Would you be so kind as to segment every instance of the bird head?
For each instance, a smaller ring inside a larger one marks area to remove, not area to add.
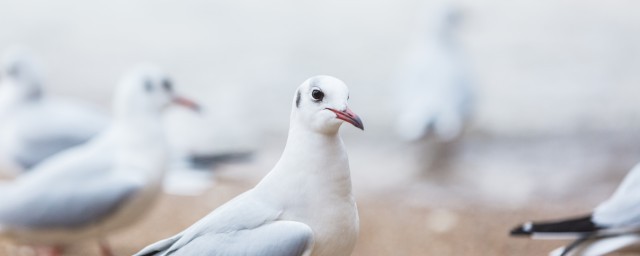
[[[154,113],[160,113],[172,105],[180,105],[197,112],[200,110],[200,106],[193,101],[178,94],[174,89],[174,84],[168,75],[158,68],[150,65],[145,65],[138,67],[125,77],[118,87],[115,101],[116,113],[126,115],[130,113],[137,113],[141,112]]]
[[[32,100],[39,99],[42,93],[42,81],[40,67],[34,57],[32,57],[28,50],[18,47],[14,47],[6,51],[3,55],[0,65],[0,90],[2,90],[1,94],[11,97],[18,100]]]
[[[328,76],[315,76],[308,79],[299,86],[294,97],[292,119],[300,123],[317,132],[326,133],[333,133],[337,132],[341,124],[345,122],[349,123],[360,129],[364,130],[363,124],[360,118],[348,108],[349,91],[344,82],[334,77]]]

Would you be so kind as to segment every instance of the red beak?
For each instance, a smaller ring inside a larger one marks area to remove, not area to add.
[[[364,131],[364,127],[362,122],[360,118],[348,108],[347,108],[343,111],[339,111],[335,109],[330,108],[326,108],[329,110],[335,113],[337,118],[347,122]]]
[[[175,95],[172,99],[172,103],[183,106],[196,112],[200,112],[201,111],[201,107],[196,103],[194,101],[187,98],[181,96]]]

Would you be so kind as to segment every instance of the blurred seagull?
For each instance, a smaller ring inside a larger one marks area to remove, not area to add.
[[[270,173],[255,187],[231,200],[179,234],[151,245],[135,255],[268,255],[288,256],[299,255],[330,256],[350,255],[356,242],[359,227],[358,214],[352,191],[348,158],[338,131],[341,124],[347,122],[363,130],[363,125],[359,117],[347,107],[348,89],[342,81],[330,76],[316,76],[305,81],[296,91],[292,107],[288,139],[282,156]]]
[[[400,114],[396,123],[397,134],[403,139],[409,141],[414,141],[431,135],[441,141],[450,141],[459,136],[462,132],[470,113],[472,96],[468,73],[460,54],[460,48],[454,37],[454,33],[460,18],[460,14],[458,10],[448,5],[439,8],[430,8],[424,17],[435,17],[431,22],[420,21],[429,25],[425,32],[422,26],[415,41],[409,49],[407,58],[399,74],[397,94],[397,102]],[[436,14],[432,13],[436,9]]]
[[[45,94],[40,70],[35,60],[30,56],[26,50],[19,48],[13,48],[4,54],[0,68],[0,154],[3,158],[0,169],[11,169],[11,175],[15,175],[34,166],[50,156],[68,148],[84,143],[108,126],[108,119],[98,111],[86,105],[71,101],[51,97]]]
[[[165,193],[172,195],[189,196],[198,196],[203,194],[211,187],[215,184],[215,171],[220,165],[245,163],[251,161],[253,157],[253,152],[248,151],[240,152],[225,152],[203,153],[198,154],[194,153],[189,154],[176,150],[173,144],[169,144],[174,151],[170,152],[172,158],[169,172],[165,176],[163,187]]]
[[[41,164],[33,171],[21,176],[13,182],[0,186],[0,238],[7,238],[18,243],[42,248],[54,255],[60,254],[65,245],[84,239],[99,239],[103,255],[110,255],[110,249],[102,240],[110,231],[130,225],[149,209],[160,190],[168,156],[161,117],[163,111],[171,104],[181,104],[197,111],[197,104],[176,94],[168,77],[157,68],[144,66],[137,69],[123,80],[117,89],[114,104],[115,119],[109,128],[86,144],[61,153]]]
[[[528,222],[512,230],[510,235],[517,236],[528,236],[534,239],[576,239],[572,244],[554,251],[551,255],[601,255],[629,247],[640,245],[640,164],[637,164],[625,178],[612,197],[595,208],[593,212],[584,216],[559,221],[541,222]]]

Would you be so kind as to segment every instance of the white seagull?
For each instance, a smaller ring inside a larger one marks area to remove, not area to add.
[[[431,9],[423,15],[427,17],[434,17],[429,22],[419,21],[428,25],[426,29],[420,24],[416,37],[407,51],[407,57],[403,64],[397,78],[396,101],[400,114],[396,123],[396,133],[403,139],[407,141],[415,141],[428,136],[433,136],[440,141],[446,142],[457,138],[463,131],[470,114],[473,93],[472,92],[467,70],[454,34],[460,17],[458,10],[450,6],[446,5],[439,8]]]
[[[19,48],[14,48],[9,50],[4,54],[0,68],[0,157],[5,158],[0,160],[0,171],[5,168],[5,173],[13,176],[33,167],[45,159],[65,149],[84,143],[107,127],[108,123],[108,118],[98,111],[89,106],[76,102],[49,96],[44,91],[43,79],[37,62],[26,50]]]
[[[109,128],[86,144],[61,153],[41,164],[33,171],[20,176],[13,182],[1,184],[0,190],[0,237],[22,244],[39,248],[41,252],[58,255],[66,245],[85,239],[99,239],[103,254],[107,255],[111,253],[103,240],[110,231],[130,225],[149,209],[160,190],[168,156],[161,117],[164,109],[174,102],[197,110],[196,104],[174,93],[170,79],[161,71],[152,67],[141,67],[125,78],[118,87],[114,102],[114,120]],[[39,127],[45,131],[49,127]]]
[[[341,80],[328,76],[316,76],[307,80],[297,89],[292,106],[288,139],[281,158],[267,176],[252,189],[238,196],[215,210],[179,234],[146,247],[135,255],[270,255],[287,256],[300,255],[331,256],[350,255],[355,245],[359,227],[358,212],[352,191],[348,158],[338,131],[343,121],[363,129],[361,119],[347,107],[348,89]]]
[[[622,183],[611,197],[594,209],[592,213],[579,217],[557,221],[539,222],[529,222],[515,228],[510,233],[514,236],[528,236],[534,239],[574,239],[575,241],[567,246],[554,251],[549,255],[601,255],[626,248],[640,246],[640,164],[637,164],[625,178]]]

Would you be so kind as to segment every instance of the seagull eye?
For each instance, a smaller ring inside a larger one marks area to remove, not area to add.
[[[144,84],[145,88],[146,91],[148,92],[152,92],[153,90],[153,83],[149,80],[145,80]]]
[[[323,92],[317,89],[314,89],[311,94],[312,98],[316,101],[322,101],[324,97],[325,96]]]
[[[173,90],[173,86],[171,81],[167,79],[165,79],[162,81],[162,85],[165,91],[172,92]]]
[[[7,73],[9,76],[16,77],[19,75],[19,67],[17,65],[13,65],[8,68]]]

